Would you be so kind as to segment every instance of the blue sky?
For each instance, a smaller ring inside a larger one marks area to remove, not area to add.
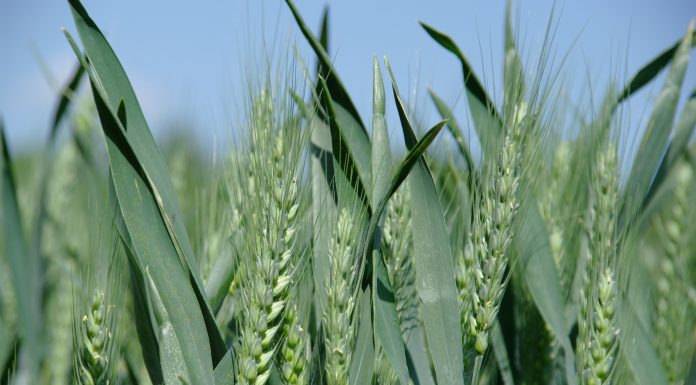
[[[228,134],[244,91],[243,74],[254,70],[252,57],[272,46],[277,53],[296,43],[302,56],[313,62],[313,57],[293,21],[289,11],[282,0],[202,0],[194,2],[174,0],[132,0],[110,1],[83,0],[85,6],[109,39],[127,72],[153,131],[160,138],[167,133],[167,128],[185,122],[193,126],[199,141],[206,147]],[[367,0],[335,1],[297,0],[297,4],[309,25],[317,29],[324,4],[329,4],[331,11],[331,52],[338,70],[361,113],[366,117],[371,111],[372,57],[387,55],[399,81],[402,93],[408,93],[421,113],[419,120],[432,124],[438,119],[426,97],[427,86],[433,88],[448,102],[456,103],[457,114],[464,119],[467,110],[462,95],[461,71],[454,57],[436,45],[417,24],[420,19],[451,35],[458,43],[486,83],[494,88],[501,77],[504,1],[465,0],[450,1]],[[558,59],[571,50],[562,72],[570,74],[568,88],[580,89],[592,78],[599,96],[610,74],[625,78],[684,34],[690,19],[696,17],[696,2],[688,0],[649,1],[645,0],[557,0],[513,1],[517,30],[525,56],[534,57],[542,46],[544,33],[552,6],[556,5],[555,21],[559,25],[552,44]],[[44,140],[58,89],[72,68],[74,58],[60,30],[63,26],[75,31],[66,2],[51,0],[4,0],[0,6],[0,47],[3,53],[0,75],[0,112],[7,128],[10,144],[16,148],[36,147]],[[638,127],[660,86],[658,81],[630,103],[630,125]],[[688,92],[696,88],[696,69],[690,67],[685,84]],[[41,68],[40,61],[45,61],[50,77]],[[398,121],[391,112],[390,127]]]

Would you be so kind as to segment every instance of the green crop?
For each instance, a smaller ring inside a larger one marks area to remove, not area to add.
[[[388,61],[373,58],[373,116],[361,117],[328,53],[329,20],[325,12],[320,35],[315,37],[291,0],[286,5],[319,62],[313,74],[298,57],[276,77],[270,65],[259,84],[251,83],[238,137],[220,162],[209,166],[184,139],[159,149],[117,55],[79,0],[68,0],[80,42],[64,31],[79,64],[59,96],[46,151],[12,158],[1,125],[0,190],[0,384],[203,384],[306,385],[615,384],[670,385],[696,382],[696,221],[695,145],[690,141],[696,125],[696,92],[678,109],[690,53],[696,42],[692,23],[681,40],[646,64],[623,87],[609,86],[597,112],[566,122],[567,110],[544,64],[530,77],[517,47],[509,7],[506,14],[502,99],[496,103],[454,40],[432,26],[420,24],[433,41],[460,62],[463,71],[451,77],[462,80],[472,132],[465,134],[450,106],[432,90],[427,90],[443,120],[424,131],[414,125]],[[622,153],[627,138],[620,115],[623,103],[669,68],[635,153]],[[438,136],[451,136],[454,143],[445,156],[428,149]],[[78,85],[85,79],[91,92],[87,101],[76,103]],[[399,122],[388,122],[386,106],[393,101]],[[403,137],[405,152],[392,151],[397,140],[389,135]],[[383,70],[387,69],[392,91],[386,91]],[[63,142],[59,133],[62,126],[72,128]],[[400,133],[387,130],[390,123],[400,126]]]

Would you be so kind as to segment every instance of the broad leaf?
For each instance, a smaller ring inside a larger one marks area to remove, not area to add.
[[[117,112],[123,115],[114,121],[123,127],[112,127],[114,135],[119,129],[126,142],[114,143],[113,149],[124,153],[126,143],[133,155],[131,158],[121,160],[134,162],[131,168],[137,173],[143,172],[147,176],[144,186],[153,193],[157,210],[184,271],[191,283],[198,306],[203,317],[214,364],[226,353],[226,347],[218,330],[209,305],[206,300],[206,295],[181,214],[165,162],[156,145],[126,74],[113,50],[99,29],[78,0],[69,0],[74,20],[89,60],[90,78],[101,93],[107,109],[102,112]],[[136,190],[133,181],[124,181],[126,187],[115,183],[117,194],[123,186],[125,194],[135,193],[139,194],[144,191]],[[123,216],[127,226],[140,215],[137,211]],[[128,211],[123,205],[122,209]]]
[[[467,164],[467,170],[471,175],[475,175],[476,171],[474,162],[470,152],[469,145],[464,138],[462,130],[456,120],[452,111],[449,107],[433,90],[429,89],[428,91],[442,119],[446,119],[447,123],[446,127],[448,128],[453,137],[461,155],[463,156]]]
[[[374,372],[375,358],[375,350],[373,336],[374,333],[372,325],[371,292],[369,287],[361,293],[359,302],[360,306],[355,310],[360,310],[360,314],[356,340],[349,373],[349,385],[359,385],[371,383]]]
[[[409,374],[404,344],[398,319],[395,300],[385,264],[380,252],[376,249],[373,256],[373,283],[374,297],[372,302],[374,307],[374,338],[379,340],[383,350],[395,371],[402,385],[408,385]]]
[[[522,222],[519,228],[520,233],[514,244],[517,246],[519,270],[523,272],[525,281],[533,300],[549,329],[560,344],[564,351],[566,370],[566,379],[569,384],[575,384],[577,380],[575,369],[574,349],[568,336],[567,325],[564,314],[565,304],[563,299],[559,275],[550,248],[548,231],[539,211],[536,200],[530,197],[522,207],[526,207],[526,211],[522,217]]]
[[[637,385],[665,385],[669,383],[662,367],[661,362],[652,345],[650,337],[643,328],[634,311],[631,307],[628,299],[623,294],[616,312],[620,336],[619,339],[619,351],[626,359]]]
[[[323,68],[326,72],[326,82],[335,102],[340,105],[348,112],[367,135],[367,132],[353,103],[348,93],[340,79],[337,72],[333,66],[326,50],[328,43],[324,46],[321,43],[307,26],[292,0],[285,0],[292,13],[296,21],[298,26],[318,58],[320,65],[319,69]],[[322,37],[328,36],[328,25],[325,33],[322,33]],[[328,15],[326,12],[324,21]],[[324,73],[319,74],[324,76]]]
[[[18,205],[15,179],[12,169],[12,161],[5,135],[4,123],[0,120],[0,160],[1,184],[0,197],[2,201],[2,222],[4,251],[10,266],[16,299],[18,316],[19,337],[22,348],[20,352],[18,370],[16,374],[18,383],[33,383],[38,370],[41,350],[41,317],[40,267],[37,253],[29,254]]]
[[[371,213],[368,191],[365,187],[364,181],[369,179],[369,174],[367,179],[359,172],[358,166],[352,148],[363,148],[358,152],[365,153],[365,149],[357,142],[357,138],[353,134],[356,130],[349,129],[348,125],[340,124],[346,120],[339,120],[339,116],[346,117],[341,111],[339,106],[334,104],[325,81],[320,78],[320,82],[322,86],[321,98],[326,109],[328,117],[328,121],[331,137],[331,148],[333,156],[341,170],[348,180],[363,205]],[[369,157],[365,165],[369,166]],[[369,146],[366,153],[369,155]],[[364,159],[360,164],[365,164]]]
[[[688,32],[675,52],[672,64],[663,88],[658,96],[651,116],[636,155],[625,191],[631,197],[635,197],[631,201],[642,205],[649,192],[651,184],[664,155],[670,135],[689,58],[689,52],[692,41],[693,22],[689,27]],[[630,214],[624,209],[622,216]]]
[[[461,384],[464,377],[463,352],[459,309],[453,272],[454,268],[445,220],[438,199],[432,199],[438,196],[433,180],[425,159],[420,156],[408,178],[411,197],[411,202],[414,259],[417,281],[417,289],[421,303],[421,313],[438,384]],[[412,149],[417,144],[415,134],[407,117],[404,106],[397,91],[392,74],[393,92],[407,148]]]

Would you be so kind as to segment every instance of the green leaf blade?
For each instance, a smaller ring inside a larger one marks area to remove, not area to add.
[[[374,372],[375,354],[373,335],[371,296],[370,287],[361,292],[360,307],[355,310],[360,310],[357,338],[349,372],[349,385],[359,385],[371,383]]]
[[[398,319],[395,300],[382,255],[379,251],[375,250],[373,254],[373,269],[374,273],[373,278],[374,297],[372,302],[374,307],[374,324],[375,340],[379,340],[385,353],[396,373],[402,385],[408,385],[409,374],[404,344]]]
[[[463,351],[459,309],[453,272],[454,267],[446,225],[439,199],[433,199],[437,194],[434,182],[424,157],[420,156],[407,179],[410,188],[411,202],[414,259],[417,281],[417,289],[421,304],[422,314],[425,330],[438,384],[445,385],[461,384],[464,378]],[[408,120],[403,103],[398,95],[396,87],[392,87],[407,148],[412,149],[417,144],[415,134]]]
[[[675,52],[672,65],[667,76],[664,86],[658,96],[645,133],[642,139],[636,155],[624,193],[632,195],[638,194],[637,204],[642,205],[649,192],[654,181],[654,177],[664,156],[672,128],[681,90],[689,60],[689,52],[692,42],[693,22],[689,27],[688,32]],[[628,213],[624,210],[622,216]]]
[[[182,215],[178,205],[171,180],[164,160],[158,149],[150,131],[129,80],[115,53],[95,23],[78,0],[69,0],[70,6],[74,21],[88,57],[91,70],[91,79],[97,89],[103,91],[104,102],[111,114],[115,111],[123,112],[122,117],[113,117],[116,121],[123,117],[122,127],[126,142],[136,157],[137,162],[148,177],[147,186],[155,195],[159,213],[165,222],[171,242],[175,243],[176,252],[181,260],[188,279],[192,284],[196,299],[205,321],[205,327],[215,363],[223,357],[227,350],[217,327],[209,305],[205,300],[205,292],[185,227]],[[133,188],[133,182],[128,180],[129,185]]]

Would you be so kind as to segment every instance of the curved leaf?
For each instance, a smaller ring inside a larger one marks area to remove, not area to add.
[[[364,179],[369,181],[358,170],[358,166],[351,150],[351,144],[355,144],[357,138],[351,134],[355,132],[354,130],[344,130],[347,126],[342,125],[338,118],[340,111],[340,106],[334,104],[327,85],[324,79],[320,77],[320,81],[322,88],[321,97],[326,108],[329,122],[328,121],[331,137],[331,145],[332,153],[338,164],[363,205],[371,212],[368,191],[365,187]],[[368,159],[367,165],[370,164]]]
[[[575,369],[574,349],[568,336],[566,319],[564,314],[565,304],[563,299],[559,275],[552,254],[549,242],[549,235],[535,199],[528,198],[526,204],[520,207],[526,207],[526,212],[522,213],[522,222],[519,228],[520,232],[514,243],[518,253],[518,267],[523,273],[525,281],[536,306],[551,332],[564,350],[566,375],[567,384],[577,384],[577,377]]]
[[[637,92],[656,77],[663,69],[667,67],[674,57],[683,39],[680,39],[671,47],[663,52],[654,59],[640,69],[631,79],[629,83],[619,95],[617,100],[617,104],[621,103]],[[696,32],[691,32],[691,49],[696,45]]]
[[[661,364],[661,362],[652,345],[650,337],[643,328],[634,311],[631,307],[628,298],[622,295],[616,314],[618,325],[621,335],[619,339],[620,349],[620,353],[627,359],[629,368],[633,374],[638,385],[665,385],[669,383]]]
[[[372,302],[374,307],[374,324],[375,339],[379,339],[383,350],[395,371],[402,385],[408,385],[409,372],[407,364],[404,344],[398,320],[395,300],[384,261],[378,250],[374,250],[373,261],[373,283],[374,297]]]
[[[463,133],[450,108],[432,89],[427,89],[442,119],[447,119],[447,127],[455,140],[460,153],[464,158],[467,164],[467,170],[471,175],[475,175],[475,164],[469,150],[469,145],[464,138]]]
[[[637,194],[637,204],[642,205],[649,192],[655,175],[664,155],[670,135],[679,99],[681,89],[689,59],[689,52],[692,41],[693,21],[689,26],[688,32],[674,54],[673,62],[663,88],[658,96],[651,116],[637,152],[626,187],[625,192],[633,197]],[[622,216],[627,214],[624,209]]]
[[[360,308],[359,306],[360,314],[357,337],[351,363],[349,374],[349,385],[359,385],[371,383],[374,372],[375,354],[373,335],[371,300],[370,288],[369,287],[361,293]]]
[[[294,4],[293,0],[286,0],[286,3],[290,9],[302,33],[317,56],[320,64],[320,68],[324,68],[326,72],[325,80],[332,95],[337,104],[341,105],[353,118],[362,129],[366,136],[367,134],[365,127],[360,118],[359,114],[342,82],[339,77],[337,72],[333,66],[325,48],[308,27]],[[328,24],[324,35],[322,32],[322,36],[328,36]],[[328,11],[324,16],[328,18]],[[325,75],[321,72],[320,75]]]
[[[27,246],[17,199],[16,181],[12,169],[12,159],[10,155],[3,123],[0,119],[0,173],[1,171],[0,191],[2,202],[2,221],[4,252],[9,261],[16,299],[18,316],[19,337],[22,348],[19,355],[19,365],[16,375],[18,384],[26,383],[32,384],[38,371],[41,351],[41,321],[40,262],[36,253],[29,254]]]
[[[99,91],[103,93],[103,101],[111,113],[117,111],[122,114],[112,122],[121,124],[110,128],[115,135],[119,129],[127,141],[118,143],[121,147],[112,147],[121,152],[128,146],[135,157],[130,159],[147,177],[145,185],[153,193],[157,210],[164,223],[171,242],[188,278],[192,283],[193,291],[204,320],[212,355],[213,363],[217,363],[224,355],[227,349],[218,330],[209,305],[206,300],[206,295],[181,214],[165,162],[158,149],[146,122],[138,101],[125,72],[113,50],[95,23],[78,0],[69,0],[71,11],[79,34],[89,60],[90,77]],[[140,191],[132,191],[135,187],[132,181],[123,181],[131,192],[140,194]],[[124,215],[127,226],[131,219],[137,218],[137,213],[133,213],[134,218]],[[116,184],[117,193],[121,186]],[[118,118],[124,118],[120,123]],[[123,161],[119,167],[124,167]]]
[[[438,200],[435,185],[425,159],[420,156],[408,178],[411,195],[412,226],[414,250],[414,264],[417,280],[417,290],[421,303],[422,317],[438,384],[445,385],[461,384],[464,377],[463,352],[459,308],[453,271],[454,267],[445,220]],[[412,149],[417,144],[415,134],[407,117],[403,103],[399,97],[392,74],[393,92],[407,148]]]
[[[422,22],[419,23],[425,30],[436,42],[456,56],[461,63],[467,98],[473,122],[484,153],[490,150],[499,137],[503,134],[502,121],[499,114],[496,110],[493,102],[478,79],[467,59],[456,44],[450,37]]]
[[[696,89],[694,89],[690,95],[682,111],[679,119],[675,125],[673,135],[668,145],[667,150],[658,168],[657,173],[646,198],[645,207],[643,214],[644,216],[655,198],[673,166],[680,156],[683,156],[687,150],[688,144],[693,132],[696,127]]]

